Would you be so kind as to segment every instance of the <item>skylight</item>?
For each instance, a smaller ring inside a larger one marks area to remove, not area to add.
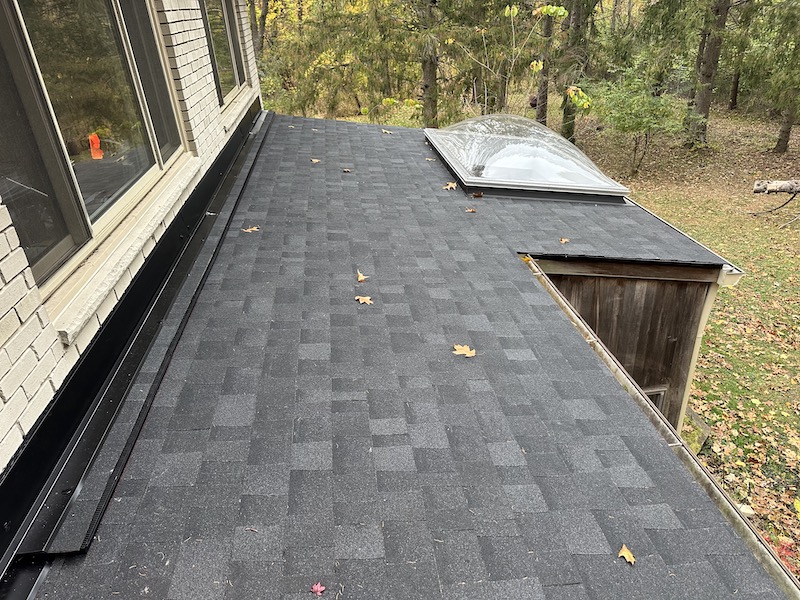
[[[589,158],[572,144],[553,131],[537,122],[523,117],[505,114],[496,114],[471,118],[443,129],[425,129],[426,137],[455,173],[465,187],[552,193],[588,194],[621,198],[629,193],[629,189],[603,174]]]

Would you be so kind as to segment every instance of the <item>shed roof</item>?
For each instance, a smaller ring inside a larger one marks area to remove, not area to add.
[[[449,176],[418,130],[410,130],[278,116],[274,119],[156,396],[143,431],[87,556],[57,560],[41,589],[42,597],[139,598],[144,593],[173,600],[207,598],[308,598],[311,585],[321,580],[331,599],[378,599],[781,598],[781,593],[707,495],[522,262],[517,252],[556,253],[721,266],[725,261],[635,205],[591,205],[484,197],[478,200],[443,188]],[[142,401],[154,366],[141,373],[130,400]],[[451,354],[455,342],[477,348],[474,359]],[[616,557],[623,542],[636,554],[635,567]],[[371,296],[373,305],[357,304],[355,295]],[[357,285],[356,269],[370,277]]]

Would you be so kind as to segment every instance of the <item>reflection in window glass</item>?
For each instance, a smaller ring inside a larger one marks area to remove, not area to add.
[[[0,53],[0,199],[8,208],[22,246],[32,267],[63,241],[70,249],[74,245],[56,201],[55,194],[44,166],[44,160],[39,152],[23,105],[16,88],[4,53]]]
[[[145,135],[145,129],[109,6],[104,0],[57,1],[49,0],[19,0],[19,2],[51,102],[90,218],[94,221],[155,162]]]
[[[229,40],[229,35],[222,4],[222,0],[205,0],[206,12],[212,41],[213,49],[222,95],[226,95],[237,86],[233,65]]]

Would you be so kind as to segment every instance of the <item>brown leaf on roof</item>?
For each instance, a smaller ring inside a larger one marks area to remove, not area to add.
[[[570,239],[566,237],[561,237],[559,241],[560,241],[561,244],[565,244],[570,242]]]
[[[442,189],[447,190],[453,190],[457,189],[457,185],[456,182],[447,182],[445,186],[444,185]]]
[[[366,280],[370,277],[365,275],[359,270],[357,270],[357,281],[358,283],[362,283],[366,281]]]
[[[460,355],[467,357],[474,357],[476,354],[476,350],[471,348],[467,345],[454,344],[453,349],[454,347],[453,354]]]
[[[355,296],[355,300],[356,300],[361,304],[363,304],[372,305],[373,303],[370,296]]]
[[[311,157],[310,161],[315,164],[320,162],[320,159],[312,158]]]
[[[465,212],[470,213],[476,213],[477,211],[476,209],[471,207],[467,207],[465,210]]]
[[[483,192],[475,192],[471,194],[473,198],[481,198],[484,196]]]
[[[260,227],[256,225],[250,227],[241,229],[241,231],[249,233],[260,231]]]
[[[634,556],[630,550],[629,550],[625,544],[623,544],[621,549],[618,554],[618,557],[624,558],[629,564],[634,565],[636,560]]]

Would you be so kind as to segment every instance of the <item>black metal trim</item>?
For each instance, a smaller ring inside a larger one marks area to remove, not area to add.
[[[159,325],[158,320],[147,320],[178,260],[205,216],[208,205],[245,142],[253,122],[260,112],[260,100],[255,100],[212,166],[203,177],[140,270],[94,340],[73,369],[49,406],[0,478],[0,550],[1,596],[7,582],[6,573],[28,529],[41,512],[45,501],[54,500],[62,507],[48,507],[43,520],[55,526],[87,466],[74,463],[65,469],[72,457],[91,460],[97,444],[86,444],[84,449],[77,444],[82,440],[101,440],[137,370],[138,363],[126,362],[127,357],[144,356]],[[45,526],[33,534],[45,535]]]

